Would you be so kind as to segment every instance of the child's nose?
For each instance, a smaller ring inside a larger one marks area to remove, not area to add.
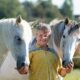
[[[47,37],[43,37],[43,39],[47,39]]]

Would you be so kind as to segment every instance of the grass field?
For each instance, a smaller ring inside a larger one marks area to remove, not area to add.
[[[64,79],[65,80],[80,80],[80,69],[77,69],[73,70],[69,75],[68,73]]]
[[[77,69],[73,70],[69,75],[68,73],[64,79],[65,80],[80,80],[80,69]],[[22,79],[16,79],[17,80],[26,80],[28,79],[24,79],[20,78]],[[2,79],[0,77],[0,80],[6,80],[4,79]],[[7,80],[8,80],[10,79],[6,79]],[[14,80],[15,80],[15,79],[11,79]]]

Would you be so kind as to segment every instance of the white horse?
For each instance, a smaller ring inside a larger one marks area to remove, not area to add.
[[[73,62],[73,57],[75,52],[77,48],[80,43],[80,24],[76,22],[73,21],[69,23],[69,20],[68,19],[62,20],[54,19],[56,20],[53,20],[50,24],[52,32],[51,37],[49,43],[49,47],[54,48],[58,54],[61,59],[63,65],[65,68],[68,64]],[[60,80],[63,80],[62,76],[61,78],[60,76]]]
[[[5,78],[5,80],[9,79],[11,80],[13,79],[9,76],[11,76],[10,74],[12,74],[12,70],[14,71],[13,73],[17,72],[15,73],[20,74],[16,71],[19,70],[20,70],[25,73],[21,73],[23,74],[27,73],[27,68],[29,65],[29,53],[28,55],[29,51],[29,44],[32,38],[32,33],[30,24],[24,20],[23,20],[20,16],[16,18],[2,19],[0,21],[0,79]],[[11,75],[15,78],[17,75],[15,77],[14,73],[13,75]],[[8,54],[7,58],[6,55],[6,54],[7,52]],[[5,56],[6,58],[5,61],[4,60]],[[17,70],[14,69],[17,68]]]

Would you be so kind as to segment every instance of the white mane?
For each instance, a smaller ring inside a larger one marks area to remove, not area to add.
[[[61,22],[62,21],[64,21],[57,18],[53,20],[50,22],[50,25],[55,25]]]

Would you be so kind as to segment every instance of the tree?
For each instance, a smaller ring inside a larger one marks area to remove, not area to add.
[[[72,0],[65,0],[64,4],[63,5],[60,10],[64,17],[66,17],[66,16],[72,19],[73,17],[73,9],[72,11],[73,7]]]
[[[30,20],[32,20],[33,16],[33,10],[34,6],[32,2],[26,1],[21,4],[24,6],[25,12],[27,13],[26,16],[27,14],[27,19]]]
[[[18,0],[0,0],[0,18],[6,18],[4,17],[8,18],[11,17],[15,17],[21,14],[23,16],[25,16],[24,8],[23,7],[19,2]]]
[[[62,18],[61,12],[60,14],[58,7],[57,9],[57,6],[54,6],[51,2],[51,0],[43,1],[44,0],[39,0],[38,4],[36,5],[33,11],[35,12],[33,12],[35,17],[37,17],[45,19],[48,21],[49,21],[55,18],[55,17]]]
[[[33,4],[32,2],[26,1],[23,3],[23,5],[25,9],[25,11],[26,11],[28,16],[28,20],[42,19],[43,21],[47,21],[47,22],[52,20],[53,19],[57,17],[58,18],[63,18],[63,17],[59,10],[57,6],[55,6],[52,4],[52,0],[38,0],[37,3]]]

